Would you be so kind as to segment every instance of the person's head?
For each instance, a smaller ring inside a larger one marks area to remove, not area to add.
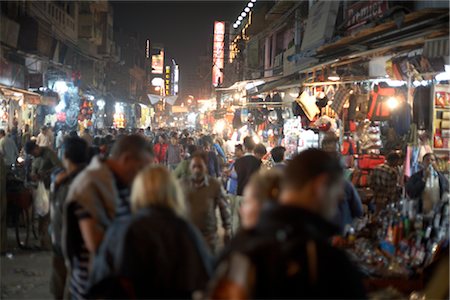
[[[172,145],[176,145],[178,142],[178,138],[176,133],[174,131],[170,136],[170,141]]]
[[[69,133],[69,137],[78,137],[78,133],[77,132],[73,130],[74,131],[70,131]]]
[[[0,129],[0,138],[2,138],[6,136],[6,133],[4,129]]]
[[[161,134],[160,136],[159,134],[158,141],[161,145],[162,144],[166,143],[166,136],[164,134]]]
[[[334,153],[338,152],[338,139],[333,133],[332,135],[325,137],[322,142],[322,150],[328,153]]]
[[[240,157],[244,156],[245,153],[244,152],[243,146],[240,144],[239,144],[235,146],[235,156],[236,158],[240,158]]]
[[[428,153],[424,155],[423,158],[422,164],[424,169],[430,168],[429,167],[430,165],[436,168],[436,157],[434,153]]]
[[[195,143],[195,141],[193,137],[188,137],[187,140],[187,145],[194,145]]]
[[[248,136],[244,138],[243,143],[244,151],[250,153],[252,153],[253,152],[255,148],[255,144],[252,138],[253,137]]]
[[[153,155],[151,147],[143,137],[138,135],[124,135],[117,139],[111,150],[111,160],[118,169],[119,174],[125,184],[131,184],[138,172],[144,167],[150,163]]]
[[[25,124],[24,129],[25,132],[29,132],[30,130],[30,126],[27,124]]]
[[[65,168],[68,169],[70,164],[76,165],[80,165],[88,163],[88,146],[86,141],[78,137],[69,137],[64,140],[63,147],[63,163]]]
[[[400,162],[401,158],[399,154],[397,152],[393,151],[394,152],[390,152],[386,157],[386,161],[389,166],[394,167],[398,166]]]
[[[193,154],[198,150],[197,146],[193,145],[187,145],[186,150],[186,156],[188,157],[192,157]]]
[[[41,152],[41,148],[37,145],[35,141],[29,141],[25,144],[24,148],[25,152],[29,155],[36,157],[40,156]]]
[[[170,173],[164,166],[157,165],[153,166],[147,166],[137,175],[132,185],[131,202],[132,211],[135,213],[141,209],[151,207],[162,207],[170,209],[179,216],[184,216],[186,211],[183,199],[177,182]]]
[[[316,149],[307,149],[299,154],[287,164],[285,171],[283,182],[282,193],[280,199],[282,204],[297,206],[321,216],[325,219],[331,221],[336,213],[339,201],[342,195],[344,185],[343,168],[338,158],[322,150]]]
[[[282,146],[277,146],[273,148],[272,147],[271,154],[272,158],[275,163],[280,163],[284,161],[285,156],[286,148]]]
[[[267,154],[267,150],[265,146],[261,143],[260,143],[256,145],[254,149],[254,153],[255,157],[256,157],[261,160]]]
[[[48,130],[49,129],[45,126],[44,125],[41,129],[41,133],[44,134],[46,134]]]
[[[190,171],[192,175],[192,177],[196,180],[200,180],[204,178],[207,173],[207,158],[206,153],[202,152],[194,152],[191,158],[190,165]]]
[[[257,173],[253,175],[244,190],[244,199],[240,208],[241,221],[243,228],[248,229],[254,227],[258,221],[261,209],[268,202],[277,202],[280,196],[282,175],[276,170],[271,170],[265,172]]]

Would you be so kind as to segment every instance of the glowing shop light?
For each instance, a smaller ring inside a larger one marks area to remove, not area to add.
[[[242,17],[246,17],[247,13],[246,12],[242,12],[241,15]]]
[[[237,20],[235,24],[240,25],[241,23],[242,22],[238,20],[238,22]]]
[[[103,99],[99,99],[101,100],[98,100],[96,104],[97,104],[97,105],[100,110],[104,109],[106,103],[105,102]]]
[[[257,1],[255,0],[251,0],[252,3],[255,3]]]
[[[122,104],[120,103],[116,103],[115,106],[115,112],[116,114],[120,114],[124,112],[124,109]]]
[[[332,81],[336,81],[340,80],[340,76],[335,72],[337,71],[333,71],[328,77],[328,80]]]
[[[247,13],[250,12],[250,8],[248,7],[247,7],[243,10]]]
[[[64,93],[68,91],[68,87],[66,82],[64,81],[56,81],[53,86],[53,89],[58,93]]]
[[[387,105],[389,108],[389,109],[393,110],[397,108],[399,104],[399,103],[398,99],[394,97],[390,97],[387,101]]]
[[[259,137],[255,135],[255,136],[252,137],[253,140],[255,144],[259,144],[260,142],[260,138]]]
[[[235,22],[233,25],[233,28],[237,28],[238,26]]]
[[[242,16],[238,16],[238,20],[241,21],[243,20],[243,17]]]
[[[59,113],[64,110],[66,106],[64,101],[60,101],[56,107],[55,105],[55,112],[58,113]]]
[[[162,86],[164,85],[164,81],[163,79],[159,77],[156,77],[152,79],[151,84],[154,86]]]
[[[443,81],[450,80],[450,65],[445,65],[444,68],[445,68],[445,72],[441,73],[436,75],[435,78],[438,81]]]
[[[226,124],[224,120],[219,120],[215,123],[214,127],[214,131],[217,133],[222,133],[224,130],[226,126]]]
[[[255,5],[251,2],[249,2],[247,6],[251,8]]]

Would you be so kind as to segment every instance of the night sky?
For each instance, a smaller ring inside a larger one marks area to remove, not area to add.
[[[197,79],[197,68],[198,56],[206,54],[207,47],[212,47],[213,24],[215,20],[234,22],[249,0],[247,1],[149,1],[128,2],[120,1],[112,2],[114,10],[114,27],[119,26],[130,32],[137,32],[141,35],[144,55],[145,41],[148,37],[151,42],[164,44],[167,59],[174,58],[180,66],[180,94],[185,95],[194,92]]]

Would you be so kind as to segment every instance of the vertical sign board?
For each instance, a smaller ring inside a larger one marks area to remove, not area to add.
[[[212,82],[214,87],[216,87],[222,83],[223,83],[223,73],[222,71],[224,67],[224,63],[225,29],[225,22],[220,21],[216,21],[214,24],[213,52]]]
[[[165,76],[164,80],[165,88],[165,95],[167,96],[171,94],[171,70],[170,66],[166,66],[165,69]]]
[[[164,68],[164,49],[160,48],[158,54],[152,55],[152,74],[163,74]]]
[[[173,93],[174,95],[178,95],[179,88],[178,83],[179,85],[179,67],[178,65],[174,65],[173,78]]]

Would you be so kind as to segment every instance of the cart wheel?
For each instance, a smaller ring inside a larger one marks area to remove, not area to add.
[[[28,246],[29,237],[30,231],[30,211],[27,209],[21,209],[18,216],[17,221],[15,225],[16,240],[19,248],[27,248]],[[23,218],[25,232],[21,231],[21,218]]]

